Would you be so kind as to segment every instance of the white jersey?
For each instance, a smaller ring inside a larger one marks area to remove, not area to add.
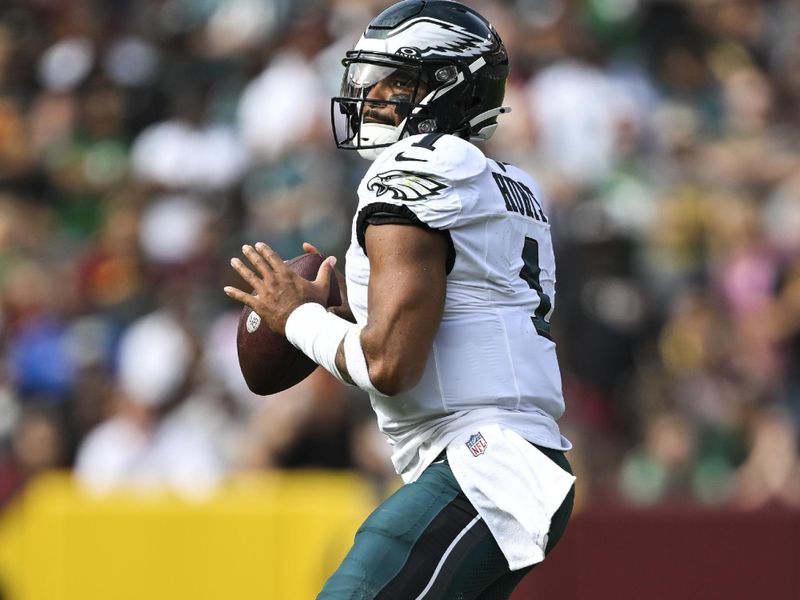
[[[540,191],[529,176],[513,166],[491,160],[472,144],[452,135],[430,134],[408,137],[386,149],[367,172],[358,189],[359,201],[346,262],[346,272],[350,307],[359,324],[366,324],[369,262],[364,249],[364,233],[370,223],[411,223],[443,232],[449,239],[446,295],[443,316],[421,380],[413,389],[392,397],[371,394],[371,401],[380,427],[394,447],[393,463],[406,482],[415,480],[456,435],[477,425],[495,423],[516,431],[527,440],[546,447],[568,450],[572,445],[560,435],[556,420],[565,412],[554,342],[549,338],[549,319],[554,307],[555,266],[549,224],[542,207]]]

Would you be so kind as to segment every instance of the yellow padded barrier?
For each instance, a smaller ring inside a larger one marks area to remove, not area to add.
[[[353,474],[301,472],[235,480],[210,498],[195,502],[164,494],[149,496],[128,494],[99,498],[84,494],[66,474],[49,474],[38,479],[0,521],[0,578],[7,600],[312,600],[330,573],[336,568],[348,549],[358,526],[377,503],[368,484]]]

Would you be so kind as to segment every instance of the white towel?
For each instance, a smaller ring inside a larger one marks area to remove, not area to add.
[[[511,571],[517,570],[543,561],[552,517],[568,493],[575,479],[529,442],[513,431],[496,425],[484,425],[459,436],[448,445],[447,454],[450,466],[464,493],[484,520],[507,560]]]

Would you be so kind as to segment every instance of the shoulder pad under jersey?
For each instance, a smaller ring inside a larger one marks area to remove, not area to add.
[[[452,225],[461,210],[465,194],[470,192],[469,181],[487,169],[487,160],[483,153],[471,143],[451,135],[437,134],[428,134],[408,137],[387,148],[373,164],[362,181],[359,190],[360,204],[363,206],[374,203],[405,205],[423,222],[433,228],[443,229]]]

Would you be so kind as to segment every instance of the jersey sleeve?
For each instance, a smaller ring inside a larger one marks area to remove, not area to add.
[[[364,249],[364,232],[370,224],[403,223],[444,231],[454,226],[462,212],[465,202],[475,192],[471,182],[486,169],[486,159],[482,152],[468,142],[450,135],[430,134],[409,137],[388,148],[373,164],[359,186],[359,212],[356,224],[358,242]]]

